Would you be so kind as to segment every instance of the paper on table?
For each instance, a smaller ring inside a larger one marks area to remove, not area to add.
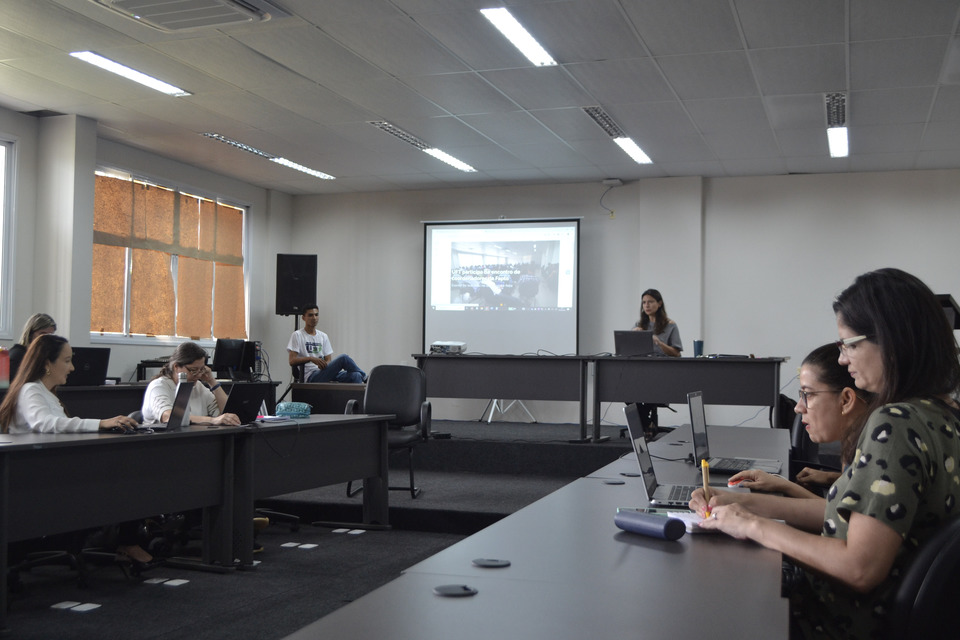
[[[683,521],[686,527],[686,531],[690,533],[707,533],[714,532],[717,530],[708,529],[704,529],[699,526],[699,524],[703,519],[695,512],[691,511],[668,511],[667,516],[671,518],[675,518]]]

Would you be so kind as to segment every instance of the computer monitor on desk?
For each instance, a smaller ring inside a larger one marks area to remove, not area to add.
[[[106,379],[111,349],[102,347],[72,347],[72,359],[75,369],[67,376],[66,386],[99,386],[104,384]]]
[[[231,380],[252,381],[256,362],[256,343],[237,339],[217,339],[211,368],[218,377],[227,378]]]

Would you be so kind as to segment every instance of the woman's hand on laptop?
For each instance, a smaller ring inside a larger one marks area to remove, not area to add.
[[[231,413],[225,413],[218,416],[211,418],[210,425],[231,426],[235,426],[241,424],[239,417],[235,414]]]

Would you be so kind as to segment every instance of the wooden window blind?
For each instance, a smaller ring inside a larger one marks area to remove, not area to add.
[[[243,249],[243,209],[160,185],[97,173],[95,190],[93,265],[91,299],[91,333],[184,337],[194,339],[215,338],[246,338]]]

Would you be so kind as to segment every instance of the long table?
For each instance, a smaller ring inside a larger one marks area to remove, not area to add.
[[[309,419],[277,423],[265,423],[248,430],[236,439],[237,463],[235,477],[236,506],[234,510],[237,554],[241,566],[252,566],[253,514],[254,500],[321,486],[363,479],[363,498],[362,517],[365,524],[388,525],[388,467],[387,422],[393,415],[312,415]]]
[[[116,415],[127,415],[134,411],[141,410],[147,382],[114,385],[86,386],[59,386],[56,393],[69,414],[82,417],[112,417]],[[279,381],[275,381],[265,400],[268,412],[273,413],[276,402],[276,391]],[[228,395],[234,385],[241,385],[246,383],[226,380],[220,382]]]
[[[780,368],[783,358],[759,358],[737,357],[704,358],[603,357],[594,359],[594,394],[593,405],[594,425],[599,425],[602,402],[641,402],[655,404],[686,404],[688,391],[702,391],[705,404],[726,405],[764,405],[773,407],[773,420],[771,426],[777,427],[780,387]]]
[[[586,403],[588,380],[587,369],[591,358],[584,356],[463,355],[439,355],[413,354],[427,378],[427,394],[431,397],[455,398],[547,400],[552,401],[575,401],[580,403],[581,438],[586,436]]]
[[[487,399],[496,398],[576,401],[580,403],[581,439],[587,437],[588,365],[593,363],[593,441],[600,442],[601,402],[639,402],[669,404],[686,403],[686,394],[691,391],[702,390],[706,404],[733,405],[764,405],[773,407],[773,426],[777,426],[780,388],[780,368],[783,358],[757,358],[739,357],[693,358],[585,356],[470,355],[413,354],[427,378],[427,392],[430,397],[471,398]]]
[[[586,477],[582,478],[468,538],[407,569],[401,577],[288,636],[288,640],[314,640],[345,637],[438,640],[454,637],[464,640],[486,640],[499,637],[532,640],[621,640],[625,638],[693,638],[707,635],[760,640],[787,639],[789,618],[788,602],[780,596],[781,554],[719,534],[689,534],[674,543],[620,531],[612,520],[617,507],[645,506],[639,478],[621,476],[621,465],[637,464],[627,456]],[[785,431],[742,427],[710,433],[717,451],[725,451],[739,440],[753,442],[750,455],[786,457],[789,442]],[[692,465],[656,459],[657,475],[679,479],[693,475]],[[479,591],[472,597],[446,598],[433,595],[434,586],[466,583]],[[472,564],[478,557],[510,560],[510,567],[486,570]],[[758,444],[751,432],[764,440]]]
[[[232,568],[239,557],[242,566],[251,564],[253,503],[255,499],[349,480],[364,479],[364,520],[371,523],[388,524],[386,422],[392,415],[336,415],[243,427],[190,427],[180,432],[128,435],[106,434],[29,434],[0,436],[0,578],[7,573],[7,543],[201,507],[204,511],[203,563]],[[7,581],[0,579],[0,636],[7,632]]]

